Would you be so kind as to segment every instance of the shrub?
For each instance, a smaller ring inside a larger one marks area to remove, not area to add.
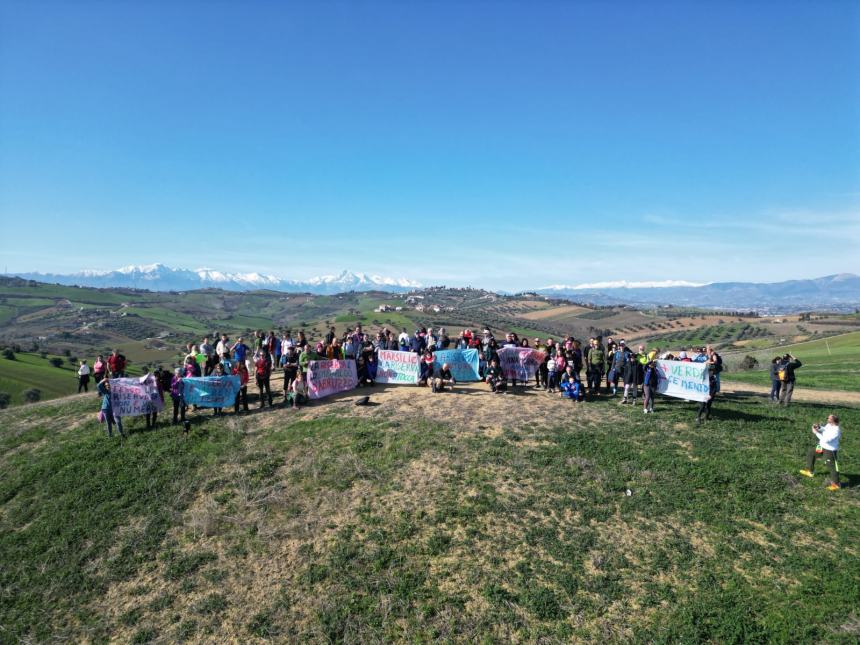
[[[16,360],[15,354],[13,350],[10,348],[6,348],[2,350],[2,354],[3,358],[10,360]]]
[[[76,366],[78,362],[78,358],[73,356],[67,358],[67,363],[72,366]]]
[[[11,394],[4,392],[0,392],[0,409],[4,409],[8,406],[11,401]]]
[[[757,359],[750,355],[746,355],[742,360],[740,364],[740,368],[744,370],[752,370],[758,367],[759,363]]]
[[[41,398],[41,391],[36,388],[33,388],[23,391],[22,395],[24,399],[27,403],[33,403],[38,402]]]
[[[43,351],[42,350],[39,354],[42,359],[46,359],[48,355],[47,352]]]
[[[53,366],[58,368],[62,366],[64,360],[58,357],[53,357],[49,359],[49,363]]]
[[[69,349],[64,349],[63,352],[64,356],[68,357],[71,356],[71,350]]]

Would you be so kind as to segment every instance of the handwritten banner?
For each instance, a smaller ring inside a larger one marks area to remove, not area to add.
[[[454,379],[458,382],[480,381],[479,368],[479,358],[477,349],[452,349],[450,350],[439,350],[434,353],[434,369],[439,370],[444,363],[447,363]]]
[[[380,350],[378,354],[376,382],[381,383],[412,384],[418,383],[420,357],[415,352],[409,352],[386,350]]]
[[[187,405],[195,405],[206,408],[220,408],[234,405],[236,396],[241,386],[241,380],[239,376],[210,376],[208,377],[189,377],[183,379],[183,396]]]
[[[112,409],[114,417],[132,417],[161,411],[163,407],[163,402],[159,394],[157,384],[154,377],[150,375],[141,379],[135,378],[123,378],[109,379]]]
[[[709,377],[707,364],[702,363],[664,360],[658,360],[659,381],[656,392],[668,396],[697,401],[707,401],[709,397]]]
[[[350,390],[357,386],[357,377],[356,362],[352,360],[319,360],[309,362],[307,375],[309,395],[310,399],[318,399],[339,392]]]
[[[524,347],[510,347],[502,347],[498,352],[500,365],[506,378],[527,381],[533,378],[544,359],[545,353],[535,349]]]

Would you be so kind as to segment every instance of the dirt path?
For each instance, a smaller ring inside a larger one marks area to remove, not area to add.
[[[811,389],[802,387],[794,389],[793,400],[808,402],[815,402],[834,403],[846,405],[860,405],[860,392],[852,391]],[[771,387],[723,380],[721,384],[721,391],[727,393],[768,395]]]

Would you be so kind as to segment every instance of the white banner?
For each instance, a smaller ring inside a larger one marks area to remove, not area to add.
[[[707,363],[662,360],[658,360],[659,382],[657,388],[658,393],[668,396],[697,401],[707,401],[710,395],[708,367]]]

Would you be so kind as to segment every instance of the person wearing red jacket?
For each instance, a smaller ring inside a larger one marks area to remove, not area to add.
[[[246,364],[242,361],[237,362],[232,371],[233,375],[236,375],[240,377],[240,388],[235,400],[235,413],[238,414],[240,410],[240,399],[245,412],[249,410],[248,404],[247,389],[249,378],[249,373]]]
[[[268,357],[265,351],[259,352],[255,361],[255,373],[257,386],[260,394],[260,408],[264,407],[266,394],[271,408],[273,405],[273,399],[270,386],[271,365]]]
[[[120,353],[118,349],[114,349],[112,353],[107,360],[110,378],[120,378],[125,377],[126,362],[126,358]]]

